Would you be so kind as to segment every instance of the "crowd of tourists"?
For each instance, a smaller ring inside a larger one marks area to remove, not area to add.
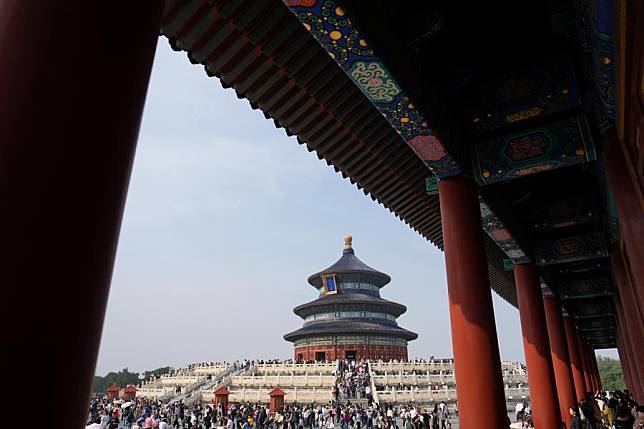
[[[414,404],[393,405],[389,404],[380,405],[370,400],[366,403],[333,400],[324,405],[309,405],[291,404],[276,413],[270,413],[266,404],[230,403],[225,407],[198,403],[188,406],[181,401],[175,402],[137,398],[126,402],[111,401],[104,397],[96,397],[91,402],[87,429],[306,429],[423,429],[451,429],[453,420],[458,412],[455,405],[451,413],[448,404],[442,403],[427,408]],[[644,425],[644,408],[635,404],[628,392],[616,391],[611,393],[601,392],[569,408],[572,419],[569,429],[642,429]],[[510,427],[533,428],[531,407],[528,403],[521,402],[515,408],[515,421]]]
[[[167,401],[136,399],[128,402],[126,408],[104,398],[95,398],[91,403],[87,429],[307,429],[451,429],[450,414],[446,404],[437,404],[432,408],[424,408],[414,404],[380,406],[373,402],[362,404],[349,401],[343,403],[332,401],[324,405],[310,405],[290,404],[275,413],[270,413],[266,404],[230,403],[225,406],[199,403],[189,406],[180,401],[172,403]]]
[[[332,389],[332,396],[335,401],[343,399],[367,399],[370,405],[373,399],[371,389],[371,380],[369,372],[368,362],[364,361],[357,362],[353,361],[344,361],[340,360],[335,373],[336,380]]]
[[[610,393],[604,392],[599,392],[594,395],[588,394],[586,399],[571,407],[569,411],[572,417],[572,421],[570,429],[602,429],[606,428],[625,429],[639,429],[644,428],[644,407],[636,404],[628,391],[615,391]]]
[[[594,395],[589,393],[586,398],[570,408],[569,412],[572,419],[569,429],[644,429],[644,407],[637,405],[628,391],[617,391],[612,392],[599,392]],[[532,411],[529,404],[524,401],[516,404],[515,411],[515,420],[521,425],[512,425],[517,427],[528,428],[533,428]]]

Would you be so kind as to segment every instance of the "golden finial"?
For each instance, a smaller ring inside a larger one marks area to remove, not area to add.
[[[344,236],[344,243],[345,241],[344,248],[347,249],[352,248],[352,236],[348,234]]]

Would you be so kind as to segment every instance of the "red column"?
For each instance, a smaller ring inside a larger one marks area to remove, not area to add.
[[[634,384],[633,370],[629,358],[628,352],[623,334],[623,329],[618,317],[618,328],[617,332],[618,346],[618,351],[623,374],[625,379],[625,383],[630,392],[633,393],[635,399],[639,402],[639,386]]]
[[[452,177],[439,181],[439,193],[447,275],[452,339],[459,408],[459,420],[462,428],[498,429],[506,426],[507,415],[495,322],[482,234],[479,201],[476,187],[472,180],[464,177]]]
[[[638,297],[634,290],[634,286],[626,266],[621,250],[618,246],[614,246],[611,250],[613,272],[614,272],[617,289],[616,299],[619,313],[622,317],[622,324],[625,331],[624,339],[629,341],[626,345],[631,351],[630,355],[639,357],[644,356],[644,309],[638,302]],[[636,392],[640,394],[644,393],[644,379],[639,375],[644,373],[644,359],[640,358],[630,362],[634,370],[635,382],[638,387]]]
[[[590,352],[591,364],[593,368],[594,379],[595,381],[596,391],[598,391],[602,390],[600,378],[600,375],[597,363],[597,359],[595,351],[592,346],[589,346]]]
[[[597,363],[597,357],[595,352],[591,345],[590,347],[589,345],[590,353],[591,363],[593,370],[595,385],[596,391],[604,390],[602,388],[602,386],[601,379]]]
[[[9,371],[5,383],[11,386],[16,397],[29,397],[34,386],[42,385],[43,376],[62,393],[42,402],[42,412],[49,415],[65,410],[65,427],[76,428],[85,427],[88,406],[123,209],[160,23],[162,2],[153,0],[102,2],[81,2],[73,0],[39,1],[0,0],[0,206],[0,234],[1,239],[0,277],[3,293],[1,314],[3,327],[3,347],[14,352],[5,354],[5,368],[39,368],[35,371]]]
[[[634,395],[636,399],[639,395],[640,386],[636,377],[637,369],[632,359],[632,349],[628,330],[625,326],[625,322],[623,319],[623,313],[619,297],[616,297],[615,302],[617,310],[616,318],[618,327],[618,337],[621,341],[620,348],[620,360],[622,364],[623,372],[626,378],[627,387]]]
[[[624,309],[624,302],[627,301],[620,296],[620,291],[617,291],[617,295],[614,302],[617,309],[616,317],[621,334],[624,360],[630,368],[631,382],[630,389],[638,401],[644,400],[644,386],[640,375],[644,369],[644,364],[639,362],[637,350],[638,346],[637,341],[641,342],[642,339],[637,340],[637,336],[633,334],[638,328],[633,327],[628,318]]]
[[[585,397],[587,393],[592,391],[592,385],[590,380],[590,376],[587,358],[587,354],[585,348],[585,341],[582,336],[580,331],[577,328],[576,332],[577,338],[577,346],[579,351],[582,370],[584,381],[584,388],[585,386],[584,397]]]
[[[528,380],[534,425],[538,428],[561,428],[561,418],[551,359],[551,356],[540,282],[535,267],[532,263],[514,265],[515,283],[520,316],[528,375]]]
[[[569,408],[577,402],[575,396],[575,391],[568,348],[566,341],[564,324],[561,304],[558,298],[554,296],[548,296],[544,298],[544,306],[548,333],[548,337],[550,342],[551,355],[559,404],[560,415],[565,422],[568,428],[570,424],[571,418],[569,414]]]
[[[644,262],[644,239],[644,206],[642,202],[642,196],[637,185],[633,182],[632,177],[629,173],[627,163],[624,157],[624,152],[613,129],[604,134],[601,142],[602,154],[610,188],[614,198],[619,220],[619,224],[628,257],[631,262],[630,266],[635,288],[638,292],[638,301],[644,305]]]
[[[593,357],[591,352],[591,348],[588,342],[585,342],[586,359],[588,364],[589,374],[590,379],[592,388],[592,393],[595,394],[598,389],[598,384],[596,378],[595,369],[593,365]]]
[[[577,402],[583,400],[585,396],[585,381],[583,375],[583,369],[577,343],[577,338],[576,329],[571,318],[569,317],[564,317],[564,327],[566,335],[566,340],[571,363],[571,370],[573,377]]]

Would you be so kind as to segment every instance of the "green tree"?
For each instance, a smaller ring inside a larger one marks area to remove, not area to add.
[[[142,381],[146,381],[152,378],[157,377],[170,372],[173,368],[169,366],[165,367],[158,368],[150,371],[145,371],[142,375]]]
[[[113,384],[115,384],[122,388],[129,384],[137,385],[142,382],[169,372],[174,368],[167,366],[144,372],[140,374],[136,372],[131,372],[126,368],[118,372],[110,372],[104,376],[94,376],[93,392],[99,394],[105,393],[106,389]]]
[[[126,367],[124,369],[118,372],[110,372],[104,376],[95,376],[94,378],[93,393],[104,393],[107,388],[113,384],[115,384],[122,388],[128,384],[132,384],[136,385],[140,382],[140,378],[139,374],[135,372],[130,372]]]
[[[597,356],[597,365],[600,375],[602,385],[605,390],[621,390],[625,389],[625,383],[620,361],[618,360],[603,356]]]

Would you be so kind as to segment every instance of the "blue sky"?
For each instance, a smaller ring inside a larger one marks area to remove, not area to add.
[[[393,282],[381,291],[385,298],[405,304],[409,311],[398,320],[403,327],[419,333],[419,339],[410,343],[410,357],[452,356],[443,254],[423,238],[316,157],[243,100],[239,100],[232,89],[223,89],[216,78],[207,78],[202,66],[191,65],[184,53],[173,52],[164,38],[159,39],[123,222],[97,367],[97,375],[126,367],[139,371],[169,365],[177,367],[191,362],[226,360],[244,357],[291,358],[293,346],[282,339],[282,335],[301,326],[302,321],[291,312],[294,306],[316,298],[316,290],[305,281],[309,275],[329,266],[341,256],[344,233],[353,234],[356,254],[366,263],[392,276]],[[494,294],[497,325],[502,359],[524,361],[518,311]]]

